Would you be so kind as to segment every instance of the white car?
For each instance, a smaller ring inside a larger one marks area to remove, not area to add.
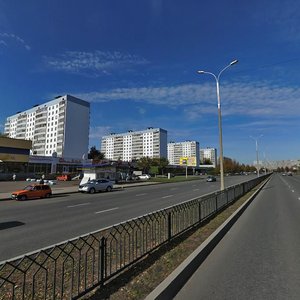
[[[95,180],[91,180],[84,184],[80,185],[78,191],[81,192],[85,192],[93,194],[96,192],[105,191],[109,192],[112,191],[113,187],[113,183],[111,181],[104,179],[97,179],[99,180],[93,179]]]
[[[139,175],[138,177],[143,180],[147,180],[151,178],[152,177],[148,174],[141,174],[143,175]]]

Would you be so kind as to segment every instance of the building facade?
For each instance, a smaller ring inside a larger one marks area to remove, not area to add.
[[[199,152],[199,142],[193,141],[186,141],[184,142],[172,142],[168,143],[168,158],[170,165],[181,165],[183,160],[188,164],[186,165],[195,166],[199,166],[200,161]]]
[[[40,105],[36,105],[32,108],[8,117],[6,121],[4,133],[12,138],[30,140],[32,141],[32,145],[31,154],[35,155],[44,156],[70,157],[79,158],[88,153],[89,137],[90,103],[69,95],[59,96],[52,100]]]
[[[102,137],[101,146],[101,152],[105,154],[106,159],[127,161],[131,161],[142,157],[159,158],[163,157],[167,158],[167,131],[163,129],[159,128],[151,128],[141,131],[129,131],[125,133],[116,134],[114,133]]]
[[[200,165],[208,165],[204,162],[207,160],[209,160],[211,162],[211,166],[215,168],[217,165],[217,150],[214,148],[208,148],[210,147],[206,148],[200,149]]]

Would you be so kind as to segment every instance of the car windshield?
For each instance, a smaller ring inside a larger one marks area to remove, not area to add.
[[[23,189],[26,190],[33,190],[34,187],[29,185],[30,186],[27,186]]]

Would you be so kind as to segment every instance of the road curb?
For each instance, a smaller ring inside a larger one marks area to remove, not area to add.
[[[196,271],[206,258],[225,235],[247,208],[270,179],[270,176],[255,193],[236,211],[213,233],[178,267],[158,286],[144,299],[147,300],[164,300],[173,299],[193,274]]]

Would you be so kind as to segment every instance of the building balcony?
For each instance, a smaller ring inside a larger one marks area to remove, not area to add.
[[[34,143],[34,147],[33,150],[38,150],[36,151],[43,150],[44,152],[44,147],[45,149],[44,145],[39,144],[41,145],[35,145]]]
[[[47,118],[43,119],[38,119],[35,121],[35,125],[43,124],[47,124]]]
[[[44,140],[37,140],[39,141],[35,140],[34,142],[34,146],[36,147],[40,146],[38,147],[44,147],[46,141]]]

